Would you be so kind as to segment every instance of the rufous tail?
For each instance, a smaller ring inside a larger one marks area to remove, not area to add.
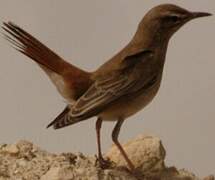
[[[59,56],[46,46],[30,34],[15,24],[11,22],[4,22],[2,28],[9,34],[4,34],[5,38],[15,46],[14,48],[16,49],[38,63],[39,64],[44,66],[50,70],[60,75],[61,75],[66,71],[81,71],[84,73],[86,72],[82,70],[65,61]]]
[[[64,98],[69,100],[76,99],[79,97],[88,89],[92,82],[91,78],[91,73],[85,71],[80,69],[69,63],[64,60],[50,49],[30,34],[15,24],[11,22],[4,22],[2,27],[5,31],[3,34],[6,39],[11,42],[15,49],[16,49],[36,62],[45,72],[56,86],[58,90]]]

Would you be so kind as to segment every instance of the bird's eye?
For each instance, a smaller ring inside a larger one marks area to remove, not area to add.
[[[168,16],[167,19],[172,22],[175,23],[179,22],[180,18],[178,16],[174,15],[172,16]]]

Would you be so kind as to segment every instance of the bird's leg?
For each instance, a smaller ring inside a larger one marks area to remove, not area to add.
[[[115,144],[119,150],[126,161],[128,165],[130,170],[133,171],[134,171],[135,168],[133,164],[129,158],[128,157],[126,153],[122,147],[118,140],[118,136],[119,136],[120,129],[124,121],[124,119],[119,119],[116,124],[112,132],[112,139]]]
[[[97,138],[98,152],[98,157],[99,159],[103,159],[102,152],[101,151],[101,147],[100,132],[102,124],[102,119],[100,118],[98,118],[96,122],[96,128]]]
[[[102,155],[101,148],[101,143],[100,132],[102,124],[102,121],[104,121],[100,118],[98,118],[96,122],[96,131],[97,137],[98,153],[98,158],[100,165],[102,168],[106,168],[109,167],[110,163],[109,161],[104,159]]]

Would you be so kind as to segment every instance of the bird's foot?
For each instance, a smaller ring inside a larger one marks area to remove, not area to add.
[[[106,169],[110,168],[112,164],[110,160],[108,159],[104,159],[103,157],[99,157],[98,156],[97,161],[99,164],[99,165],[102,169]]]

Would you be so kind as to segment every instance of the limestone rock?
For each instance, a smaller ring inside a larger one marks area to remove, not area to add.
[[[124,149],[129,156],[130,159],[133,163],[135,167],[136,168],[142,171],[149,173],[158,169],[159,171],[165,168],[164,165],[165,151],[160,139],[156,137],[140,135],[135,139],[130,141],[123,145]],[[124,159],[115,145],[108,151],[106,155],[107,157],[118,165],[121,166],[125,166],[127,165]]]
[[[126,167],[126,163],[114,146],[110,149],[106,155],[108,157],[113,161],[108,169],[104,170],[100,168],[96,156],[85,156],[80,153],[76,154],[70,153],[55,154],[42,150],[30,142],[21,140],[17,143],[9,145],[5,144],[0,145],[0,180],[74,180],[140,180],[210,180],[214,180],[214,176],[208,176],[207,178],[201,179],[186,170],[178,170],[173,167],[167,168],[164,163],[165,155],[165,151],[159,138],[151,136],[145,136],[141,135],[125,144],[124,147],[130,158],[137,168],[136,172],[130,173]]]

